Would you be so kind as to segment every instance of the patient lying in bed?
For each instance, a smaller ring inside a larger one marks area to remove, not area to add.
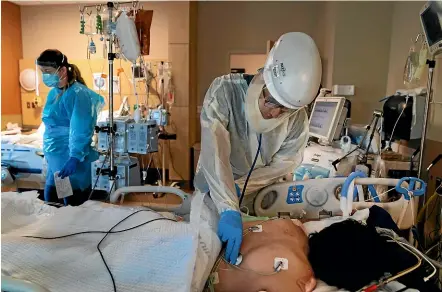
[[[307,257],[308,251],[308,239],[299,221],[286,219],[274,219],[276,220],[246,222],[244,225],[244,237],[240,252],[242,255],[242,262],[237,266],[233,266],[222,260],[216,269],[214,285],[215,291],[221,292],[236,291],[252,292],[263,291],[274,292],[287,291],[288,286],[290,291],[296,292],[313,291],[316,285],[316,281]],[[274,266],[278,264],[280,258],[288,260],[288,265],[281,267],[282,269],[277,273]],[[253,232],[250,228],[255,228],[259,225],[263,227],[261,232]]]

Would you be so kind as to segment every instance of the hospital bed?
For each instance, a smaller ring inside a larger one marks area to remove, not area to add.
[[[388,211],[400,229],[408,229],[414,224],[412,219],[417,214],[418,200],[417,196],[407,199],[408,197],[401,194],[395,198],[389,197],[389,192],[393,190],[398,190],[401,185],[403,191],[407,190],[408,185],[407,180],[379,178],[366,178],[353,176],[353,180],[349,177],[316,179],[301,181],[288,182],[271,185],[261,190],[258,194],[254,203],[254,209],[257,215],[269,217],[281,215],[286,215],[292,218],[303,219],[317,220],[325,218],[341,216],[342,212],[341,198],[343,189],[349,189],[352,182],[355,190],[351,191],[354,197],[351,206],[353,210],[360,210],[369,208],[374,205],[381,207]],[[374,194],[366,195],[364,190],[361,186],[368,186],[370,185],[377,185],[388,186],[390,191],[379,194]]]
[[[170,192],[182,198],[182,204],[156,211],[143,207],[130,207],[118,206],[89,201],[78,207],[55,208],[42,203],[36,196],[36,192],[2,194],[2,289],[11,288],[5,291],[19,291],[23,287],[32,287],[28,291],[175,291],[201,291],[221,248],[220,242],[216,234],[218,215],[210,199],[203,194],[198,193],[192,196],[192,204],[190,209],[190,196],[174,187]],[[127,217],[129,218],[113,229],[119,234],[109,234],[98,250],[97,245],[105,234],[83,234],[61,239],[46,239],[26,238],[22,236],[54,237],[85,231],[106,231]],[[151,222],[141,227],[121,232],[120,231],[146,222]],[[149,187],[142,191],[149,193]],[[113,277],[116,289],[113,288]]]
[[[33,286],[29,291],[90,291],[92,286],[94,291],[112,291],[112,281],[96,248],[103,235],[81,234],[78,238],[49,240],[43,239],[26,238],[22,236],[37,236],[52,237],[70,234],[75,232],[100,230],[107,231],[119,221],[142,208],[123,207],[95,202],[87,202],[79,207],[66,207],[57,209],[44,204],[36,198],[35,193],[13,193],[2,193],[2,287],[12,287],[11,292],[22,291],[16,288]],[[118,228],[128,228],[160,216],[169,218],[180,222],[159,221],[152,225],[119,234],[111,234],[103,243],[102,252],[114,277],[118,291],[201,291],[220,252],[221,248],[216,232],[218,214],[210,199],[205,195],[198,193],[191,197],[178,189],[148,186],[123,188],[114,193],[116,198],[124,199],[124,194],[139,192],[156,192],[171,193],[180,197],[182,201],[181,205],[159,207],[146,212],[146,217],[126,223]],[[321,186],[316,180],[315,184],[307,185],[308,181],[277,184],[263,189],[257,198],[257,205],[269,191],[276,191],[280,188],[281,197],[287,202],[294,185],[298,186],[302,183],[304,187],[303,200],[310,203],[299,211],[284,208],[280,205],[281,211],[276,213],[273,205],[264,210],[257,210],[258,215],[277,216],[303,214],[304,218],[318,216],[322,209],[335,210],[331,217],[318,221],[312,221],[305,224],[308,233],[317,232],[334,223],[344,220],[337,211],[340,201],[331,197],[326,208],[312,209],[312,198],[307,196],[314,186]],[[367,219],[369,206],[376,204],[388,210],[396,222],[402,219],[401,228],[407,228],[412,225],[411,211],[415,204],[409,204],[402,198],[394,202],[371,203],[367,202],[354,203],[355,209],[363,209],[354,214],[352,218],[359,220]],[[400,180],[378,179],[374,181],[370,179],[358,178],[354,180],[357,184],[381,183],[393,186]],[[319,189],[325,192],[334,191],[344,182],[345,179],[332,179]],[[319,281],[316,291],[340,291]],[[278,196],[274,205],[282,204]]]
[[[2,182],[5,184],[14,184],[19,189],[43,189],[44,187],[46,167],[43,151],[43,139],[44,127],[42,123],[37,131],[28,135],[18,133],[14,135],[1,135],[1,148],[2,176],[5,171],[6,169],[8,174],[12,175],[12,180],[5,181],[2,177]]]

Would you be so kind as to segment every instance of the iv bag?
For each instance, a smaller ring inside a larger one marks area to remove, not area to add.
[[[420,50],[418,58],[419,58],[418,62],[418,66],[415,71],[414,78],[415,79],[417,83],[421,80],[422,74],[426,66],[426,64],[428,56],[428,51],[426,43],[425,42],[422,46],[421,50]]]
[[[410,48],[406,62],[404,70],[403,80],[405,85],[409,86],[413,86],[414,81],[414,77],[415,71],[418,65],[419,57],[418,53],[416,53],[414,43]]]
[[[169,105],[170,106],[174,104],[175,96],[175,91],[174,87],[171,82],[170,80],[166,95],[166,101]]]
[[[122,53],[126,59],[133,63],[135,63],[137,59],[140,54],[140,46],[135,25],[134,21],[128,17],[126,13],[123,12],[117,19],[116,30],[116,36],[118,37],[119,43]]]
[[[413,43],[409,51],[404,70],[403,81],[407,88],[414,88],[418,86],[423,72],[426,64],[427,56],[427,47],[425,43],[422,44],[420,50],[416,52],[416,43]]]

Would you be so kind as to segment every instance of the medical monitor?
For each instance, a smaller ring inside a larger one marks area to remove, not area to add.
[[[431,55],[434,55],[438,53],[442,52],[442,4],[437,1],[431,1],[425,4],[420,13],[421,22],[426,39],[429,49]]]
[[[309,124],[309,128],[310,136],[316,137],[320,139],[324,140],[330,143],[334,140],[339,138],[346,116],[347,110],[344,106],[345,102],[345,97],[318,97],[315,101],[314,106],[310,118]]]

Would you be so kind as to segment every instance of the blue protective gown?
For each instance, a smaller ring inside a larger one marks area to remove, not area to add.
[[[93,136],[98,114],[104,104],[104,98],[80,83],[74,82],[69,88],[65,89],[54,88],[49,92],[43,112],[42,119],[45,125],[45,130],[43,140],[43,151],[48,164],[48,168],[46,184],[50,186],[55,186],[54,177],[54,173],[61,170],[70,157],[76,157],[80,162],[75,173],[69,177],[73,190],[83,190],[87,188],[91,185],[91,163],[98,158],[98,153],[91,147],[92,137]]]

